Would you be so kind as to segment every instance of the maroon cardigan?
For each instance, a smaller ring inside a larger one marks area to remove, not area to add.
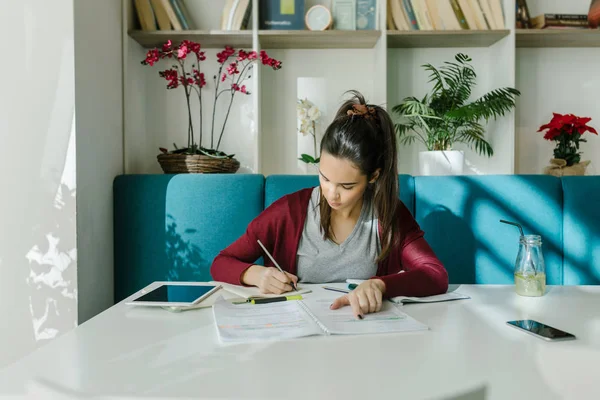
[[[263,252],[257,241],[258,238],[271,253],[283,270],[295,275],[297,268],[297,251],[307,214],[308,203],[313,189],[307,188],[280,198],[267,208],[249,224],[245,233],[233,243],[217,255],[211,267],[211,273],[214,280],[241,285],[241,276],[260,256],[264,256],[265,266],[275,266]],[[426,296],[446,293],[448,286],[448,276],[446,270],[423,237],[424,233],[404,204],[399,202],[398,221],[401,240],[399,245],[393,247],[387,257],[379,263],[376,277],[384,281],[386,286],[385,297],[403,296]]]

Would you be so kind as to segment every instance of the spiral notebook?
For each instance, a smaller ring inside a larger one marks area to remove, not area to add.
[[[288,339],[316,335],[353,335],[419,331],[428,330],[428,327],[399,310],[392,304],[386,302],[384,308],[378,313],[366,314],[362,320],[356,319],[353,314],[351,307],[346,307],[336,310],[330,310],[331,299],[309,299],[271,303],[258,305],[248,304],[232,304],[222,299],[217,300],[213,307],[215,323],[219,339],[222,343],[233,342],[237,343]]]

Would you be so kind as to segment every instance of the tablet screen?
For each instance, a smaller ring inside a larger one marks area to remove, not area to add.
[[[176,303],[192,303],[199,298],[214,288],[215,286],[178,285],[163,285],[150,292],[145,294],[134,300],[134,302],[156,302],[167,303],[171,302]]]

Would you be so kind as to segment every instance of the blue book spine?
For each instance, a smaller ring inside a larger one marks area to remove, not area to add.
[[[301,30],[305,29],[304,16],[304,0],[260,0],[259,7],[259,29],[272,30]]]
[[[357,0],[356,7],[356,30],[376,30],[377,12],[377,0]]]
[[[191,29],[179,5],[176,0],[170,0],[171,5],[177,17],[177,18],[181,24],[183,30],[187,30]]]
[[[406,14],[409,20],[409,24],[411,28],[411,30],[419,30],[419,28],[414,11],[411,4],[410,0],[403,0],[403,3]]]

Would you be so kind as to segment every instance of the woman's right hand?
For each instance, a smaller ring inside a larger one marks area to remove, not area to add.
[[[242,276],[242,283],[251,286],[257,286],[262,294],[281,294],[287,292],[294,290],[293,289],[290,283],[293,282],[295,287],[299,278],[292,274],[283,271],[283,273],[274,267],[267,267],[259,265],[251,265]]]

